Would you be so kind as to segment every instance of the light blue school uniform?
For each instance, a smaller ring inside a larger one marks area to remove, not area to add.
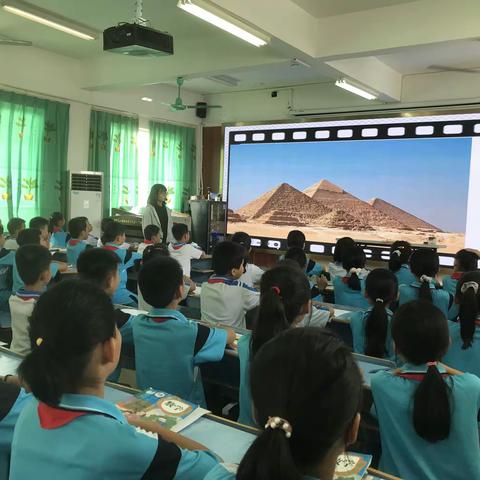
[[[409,285],[417,280],[415,276],[411,271],[410,266],[407,264],[402,264],[399,270],[395,272],[394,273],[397,278],[398,282],[398,285]]]
[[[138,306],[138,296],[127,289],[128,269],[134,266],[136,260],[141,260],[142,255],[135,252],[131,252],[126,249],[119,248],[119,246],[113,243],[108,243],[102,247],[107,250],[114,251],[120,259],[119,270],[120,282],[118,287],[113,296],[112,300],[114,304],[136,307]]]
[[[154,309],[147,315],[141,315],[136,317],[133,322],[133,336],[135,348],[136,371],[137,385],[143,389],[151,387],[173,394],[197,404],[206,405],[201,377],[198,365],[202,363],[221,361],[224,355],[227,339],[227,331],[223,329],[211,328],[187,319],[180,311],[165,309]]]
[[[437,289],[434,283],[432,281],[429,286],[431,291],[433,303],[436,307],[440,309],[448,319],[449,309],[453,303],[453,299],[447,291],[441,289]],[[421,283],[417,280],[409,285],[400,285],[399,290],[399,304],[400,306],[406,303],[414,300],[418,300]]]
[[[182,450],[177,445],[168,442],[159,437],[158,440],[136,431],[134,427],[130,426],[121,412],[113,403],[101,398],[87,395],[64,394],[58,407],[48,406],[35,400],[31,401],[24,409],[19,418],[15,429],[12,448],[10,480],[23,480],[27,479],[46,480],[61,479],[76,480],[95,479],[138,480],[147,478],[193,480],[202,479],[217,463],[216,459],[208,452]]]
[[[232,464],[218,464],[215,468],[210,471],[204,478],[204,480],[234,480],[236,477],[236,473],[239,466]],[[307,476],[303,476],[303,480],[316,480],[316,477]]]
[[[460,323],[448,321],[451,340],[451,344],[447,353],[444,357],[443,360],[446,365],[464,372],[472,373],[478,377],[480,377],[480,325],[477,325],[475,331],[472,344],[468,349],[462,349],[463,341],[460,332]]]
[[[368,317],[373,308],[371,307],[365,311],[359,311],[353,312],[350,316],[350,328],[352,332],[353,344],[353,348],[355,353],[365,354],[365,345],[366,343],[365,328]],[[386,309],[388,321],[388,325],[386,343],[386,352],[387,350],[386,359],[395,360],[395,355],[391,333],[391,321],[394,313],[389,309]]]
[[[250,352],[251,334],[247,333],[238,340],[238,352],[240,367],[240,377],[239,400],[239,413],[238,422],[246,425],[257,426],[253,416],[252,401],[251,397],[249,373],[250,361]]]
[[[447,479],[451,480],[476,479],[480,478],[480,447],[477,420],[477,415],[480,408],[480,379],[468,373],[449,376],[445,379],[451,387],[452,414],[450,436],[446,439],[432,444],[418,436],[414,429],[412,417],[413,395],[420,381],[403,378],[390,371],[381,371],[371,376],[371,387],[375,408],[375,412],[378,417],[382,447],[382,455],[379,468],[383,471],[407,480],[434,480]],[[424,373],[427,369],[426,365],[417,366],[406,363],[399,371],[403,373]],[[439,365],[439,370],[445,372],[443,367]]]
[[[451,275],[445,276],[442,279],[443,289],[450,293],[454,299],[455,298],[458,282],[461,277],[462,273],[460,272],[456,272]],[[456,320],[459,314],[459,305],[453,303],[450,308],[448,314],[448,320]]]
[[[0,387],[0,480],[8,480],[8,474],[10,461],[11,447],[14,429],[20,413],[27,403],[31,400],[32,396],[17,386],[1,382]]]
[[[54,231],[51,235],[50,242],[51,246],[57,248],[66,248],[67,244],[67,232],[64,231],[60,229],[58,231]]]
[[[307,276],[320,276],[324,271],[323,266],[319,263],[315,262],[315,261],[308,258],[308,255],[307,257],[307,263],[306,272]]]
[[[333,285],[336,304],[360,308],[364,309],[368,309],[370,305],[368,301],[365,297],[365,278],[360,278],[361,291],[351,289],[346,282],[347,282],[349,277],[341,277],[335,276],[332,281]]]
[[[24,289],[25,285],[18,272],[15,259],[14,258],[13,267],[13,286],[12,293],[16,293],[18,291],[22,289]],[[52,280],[58,273],[58,263],[54,262],[50,262],[50,269]]]
[[[77,239],[70,239],[67,244],[66,248],[66,252],[67,260],[68,264],[76,266],[78,258],[82,252],[86,249],[88,245],[85,241]]]
[[[9,311],[8,301],[12,293],[13,283],[13,265],[15,257],[15,251],[10,251],[5,249],[1,249],[0,252],[0,312],[5,312]]]

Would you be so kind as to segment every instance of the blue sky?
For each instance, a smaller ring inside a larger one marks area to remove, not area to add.
[[[447,231],[465,232],[471,148],[471,138],[439,138],[434,139],[373,140],[268,144],[243,144],[230,146],[229,207],[236,210],[265,192],[284,182],[288,183],[298,189],[303,190],[324,178],[363,200],[379,197]]]

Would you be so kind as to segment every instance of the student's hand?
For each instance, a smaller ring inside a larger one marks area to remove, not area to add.
[[[236,342],[236,334],[234,330],[230,328],[225,328],[225,329],[227,332],[227,345],[234,349],[236,349],[235,340]]]
[[[66,272],[68,269],[68,264],[64,262],[59,262],[55,261],[56,264],[57,262],[58,267],[58,271],[61,272]]]
[[[7,375],[1,378],[6,383],[18,386],[18,387],[22,387],[21,382],[18,376],[12,375]]]
[[[317,283],[317,287],[321,293],[322,292],[325,291],[325,290],[328,285],[328,280],[325,275],[322,274],[319,278],[318,276],[316,282]]]

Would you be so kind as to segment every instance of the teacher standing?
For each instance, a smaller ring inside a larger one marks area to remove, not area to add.
[[[167,196],[167,188],[161,184],[156,184],[152,186],[148,199],[148,202],[143,214],[142,223],[143,232],[148,225],[155,225],[159,227],[162,234],[162,244],[173,242],[172,229],[173,224],[171,214],[171,209],[166,206]]]

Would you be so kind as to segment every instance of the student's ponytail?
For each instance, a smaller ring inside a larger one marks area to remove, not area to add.
[[[347,284],[352,290],[361,291],[361,282],[359,276],[362,270],[365,266],[366,261],[366,257],[363,249],[358,246],[353,246],[355,247],[348,248],[343,251],[343,267],[347,272],[348,275],[347,280]]]
[[[428,301],[433,303],[433,299],[431,291],[430,284],[433,280],[433,279],[423,274],[420,278],[419,299]]]
[[[476,326],[476,322],[480,314],[480,294],[479,290],[480,280],[480,273],[479,271],[465,273],[462,277],[457,285],[456,295],[456,299],[459,304],[459,312],[460,332],[463,342],[462,349],[467,349],[471,347],[474,339]]]
[[[410,243],[405,241],[397,241],[392,244],[390,252],[390,257],[388,265],[390,271],[394,272],[398,272],[403,265],[408,263],[412,254],[412,249]]]
[[[351,290],[361,291],[361,284],[359,276],[358,277],[357,269],[350,269],[347,284]]]
[[[412,273],[415,275],[420,283],[419,294],[419,299],[425,300],[433,303],[433,299],[431,289],[431,284],[434,280],[439,270],[439,258],[436,251],[424,248],[414,251],[411,257],[410,264]]]

